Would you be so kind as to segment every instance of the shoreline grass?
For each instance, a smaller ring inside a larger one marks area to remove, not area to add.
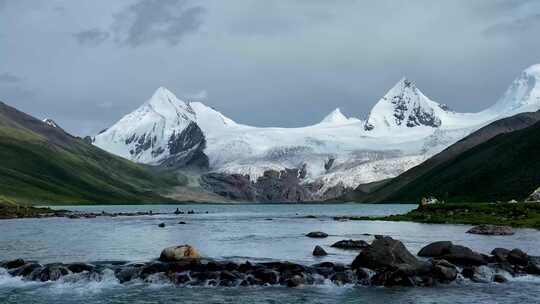
[[[407,221],[420,223],[443,224],[465,224],[476,225],[485,224],[502,225],[523,228],[533,228],[540,229],[540,203],[519,203],[515,204],[505,203],[449,203],[445,204],[437,204],[422,206],[405,214],[394,215],[375,217],[337,217],[334,219],[365,220],[396,221]]]

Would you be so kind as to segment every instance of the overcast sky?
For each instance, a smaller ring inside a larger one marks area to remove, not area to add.
[[[238,122],[261,126],[301,126],[317,122],[337,106],[347,115],[365,118],[376,101],[403,76],[413,80],[427,96],[458,111],[478,111],[495,102],[515,77],[527,66],[540,62],[540,1],[522,0],[514,1],[484,0],[442,1],[267,0],[201,0],[0,0],[0,100],[40,118],[52,117],[64,128],[78,135],[94,134],[142,104],[158,86],[165,86],[181,98],[203,101]]]

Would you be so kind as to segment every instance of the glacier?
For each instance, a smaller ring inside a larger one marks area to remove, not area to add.
[[[432,100],[421,92],[413,81],[403,78],[375,104],[366,119],[345,116],[338,107],[316,124],[299,128],[256,127],[239,123],[201,102],[188,102],[180,100],[170,91],[162,87],[157,90],[148,101],[133,112],[125,116],[112,126],[94,137],[93,143],[100,148],[137,162],[153,165],[170,163],[170,158],[183,151],[169,149],[177,136],[195,124],[205,136],[196,137],[203,142],[183,143],[179,146],[188,149],[200,149],[208,158],[208,172],[245,175],[254,183],[270,170],[279,172],[291,168],[302,169],[301,183],[312,189],[314,199],[328,199],[328,193],[339,195],[331,188],[353,189],[359,185],[391,178],[419,164],[474,131],[495,120],[523,112],[540,110],[540,65],[533,65],[522,72],[493,106],[478,113],[461,113],[450,110],[447,106]],[[189,134],[184,134],[183,141],[189,140]]]

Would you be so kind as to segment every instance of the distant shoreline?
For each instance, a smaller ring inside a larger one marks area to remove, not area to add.
[[[529,203],[458,203],[436,204],[423,206],[404,214],[375,217],[360,217],[356,216],[348,217],[335,217],[336,220],[344,219],[349,220],[384,221],[404,221],[420,223],[437,224],[460,224],[479,225],[484,224],[503,225],[521,228],[531,228],[540,229],[540,203]]]

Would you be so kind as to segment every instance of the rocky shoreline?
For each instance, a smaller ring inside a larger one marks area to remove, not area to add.
[[[0,220],[5,219],[30,218],[58,218],[81,219],[86,219],[102,217],[117,217],[121,216],[125,217],[134,216],[150,216],[170,214],[173,215],[189,215],[196,214],[196,212],[192,210],[187,210],[185,211],[177,209],[176,211],[167,213],[161,212],[153,212],[153,210],[133,212],[86,212],[63,210],[57,210],[46,207],[21,207],[16,210],[4,213],[0,213]]]
[[[415,256],[399,241],[387,236],[376,236],[373,242],[361,250],[351,264],[344,264],[329,262],[307,265],[282,261],[258,263],[248,261],[242,262],[213,260],[201,257],[195,248],[188,245],[181,245],[164,249],[158,259],[147,262],[134,263],[122,262],[64,263],[40,264],[36,262],[19,259],[1,262],[0,266],[11,276],[27,281],[66,281],[82,279],[100,281],[105,275],[112,275],[122,284],[133,281],[152,282],[167,282],[182,286],[222,286],[226,287],[247,286],[272,286],[277,285],[291,287],[332,283],[340,286],[348,284],[367,286],[412,286],[429,287],[456,282],[469,281],[487,283],[492,282],[503,283],[512,277],[527,275],[540,275],[540,257],[530,256],[518,249],[495,248],[489,255],[475,252],[469,248],[445,241],[432,243],[421,249]]]

